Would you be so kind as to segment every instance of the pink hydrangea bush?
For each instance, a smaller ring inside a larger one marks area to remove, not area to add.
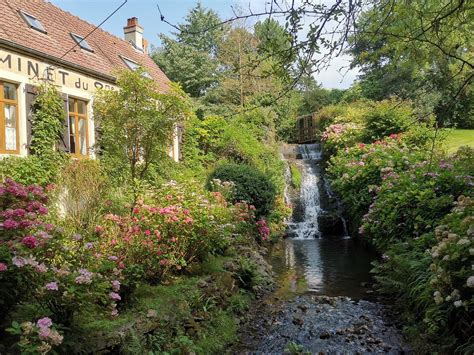
[[[17,345],[22,354],[46,354],[51,352],[63,342],[63,335],[58,331],[49,317],[43,317],[34,322],[27,321],[20,324],[14,321],[11,327],[7,329],[9,333],[20,337],[20,340]]]
[[[363,125],[355,123],[335,123],[328,126],[322,134],[321,139],[324,145],[324,151],[326,156],[330,156],[334,154],[339,150],[355,145],[357,142],[361,142],[363,138],[364,130]]]
[[[361,143],[349,148],[340,151],[330,159],[327,171],[332,180],[332,188],[341,198],[346,206],[354,226],[358,226],[362,217],[368,210],[375,197],[383,180],[387,178],[389,173],[395,174],[408,169],[419,162],[427,159],[428,153],[424,149],[408,148],[400,135],[392,135],[383,140],[367,144]]]
[[[76,235],[71,238],[65,235],[63,230],[48,222],[47,194],[42,188],[34,185],[25,186],[7,178],[0,186],[0,225],[2,229],[0,244],[0,295],[3,301],[0,307],[0,314],[3,319],[16,305],[30,302],[35,305],[49,310],[54,320],[68,326],[79,309],[79,305],[89,304],[102,307],[106,313],[116,307],[116,300],[110,299],[107,294],[113,289],[112,280],[121,278],[120,271],[112,261],[94,254],[92,250],[88,249],[82,237]]]

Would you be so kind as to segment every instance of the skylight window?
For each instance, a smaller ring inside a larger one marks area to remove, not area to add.
[[[38,31],[46,34],[47,33],[45,29],[39,20],[33,16],[22,11],[20,11],[20,13],[23,18],[27,23],[29,26],[30,27]]]
[[[121,57],[124,62],[127,66],[128,68],[134,71],[138,69],[139,67],[138,63],[135,62],[127,58],[123,57]]]
[[[91,52],[93,52],[93,50],[92,48],[84,38],[76,34],[72,33],[70,33],[71,36],[75,41],[81,48]]]
[[[120,57],[124,62],[130,70],[135,71],[141,66],[136,62],[132,61],[132,60],[127,58],[120,55]],[[142,74],[142,76],[150,79],[152,78],[150,74],[146,71],[145,70]]]

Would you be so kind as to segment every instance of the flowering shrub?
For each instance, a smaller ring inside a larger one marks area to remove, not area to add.
[[[433,291],[434,307],[444,309],[449,315],[449,319],[456,320],[450,329],[453,333],[457,333],[460,338],[467,341],[470,335],[468,330],[471,326],[472,318],[474,311],[474,271],[472,265],[472,258],[474,254],[474,200],[470,197],[460,196],[452,211],[435,230],[436,243],[429,252],[432,259],[430,269],[433,275],[429,278],[429,283]],[[438,321],[435,329],[442,330],[444,325]],[[437,322],[434,318],[431,322]]]
[[[442,218],[435,230],[420,237],[403,243],[394,243],[387,250],[382,263],[377,263],[374,272],[380,291],[396,296],[397,305],[406,311],[407,328],[417,346],[424,352],[439,351],[452,353],[457,346],[460,353],[469,353],[468,347],[474,307],[474,275],[472,265],[474,229],[474,202],[471,197],[460,196],[451,213]]]
[[[463,174],[462,170],[466,165],[467,159],[453,158],[449,163],[445,161],[433,162],[430,167],[428,160],[415,164],[407,171],[397,173],[393,168],[383,168],[382,173],[382,183],[378,190],[378,194],[374,199],[367,214],[363,217],[363,223],[359,232],[372,242],[381,250],[385,250],[388,245],[397,240],[405,240],[409,238],[418,237],[431,230],[438,220],[448,213],[457,197],[471,189],[473,185],[472,177],[468,174]]]
[[[65,325],[69,325],[80,304],[87,304],[114,308],[114,302],[107,297],[108,290],[112,288],[110,280],[120,276],[119,270],[114,272],[114,264],[91,252],[81,236],[77,235],[73,238],[68,238],[63,234],[63,230],[46,221],[48,210],[46,206],[48,199],[43,188],[33,185],[25,186],[8,179],[0,186],[0,201],[1,205],[0,224],[3,230],[0,246],[0,294],[2,301],[0,312],[3,319],[13,306],[27,300],[50,311],[53,319]]]
[[[323,133],[321,139],[324,144],[324,151],[326,156],[334,155],[337,151],[347,147],[351,147],[357,143],[362,141],[364,127],[362,125],[354,123],[335,123],[327,127]]]
[[[112,257],[118,268],[123,269],[125,273],[137,279],[143,278],[152,281],[159,281],[166,273],[183,269],[194,261],[203,259],[210,253],[215,253],[225,248],[229,243],[234,227],[231,223],[232,216],[225,200],[219,192],[209,193],[200,192],[171,182],[157,192],[154,199],[148,204],[141,201],[134,207],[131,214],[122,216],[112,214],[106,215],[103,225],[97,228],[99,239],[94,247],[98,252]]]
[[[342,199],[355,226],[358,224],[363,214],[367,212],[373,198],[378,192],[379,186],[387,174],[391,172],[395,174],[401,171],[409,169],[412,165],[421,160],[428,154],[425,151],[416,149],[408,149],[399,135],[393,135],[384,140],[375,142],[371,144],[365,144],[361,143],[353,147],[339,151],[336,155],[331,158],[327,171],[332,180],[332,186],[334,190]]]
[[[18,344],[22,354],[46,354],[52,351],[53,347],[61,344],[63,340],[63,336],[56,330],[51,319],[45,316],[44,318],[38,319],[36,323],[29,322],[24,322],[20,324],[17,322],[13,322],[11,327],[7,329],[9,333],[20,336],[20,340]]]

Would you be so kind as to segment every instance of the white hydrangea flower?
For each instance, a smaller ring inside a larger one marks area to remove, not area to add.
[[[470,276],[467,280],[466,285],[471,288],[474,288],[474,276]]]
[[[457,308],[461,307],[463,303],[461,302],[463,301],[459,300],[454,302],[454,306]]]

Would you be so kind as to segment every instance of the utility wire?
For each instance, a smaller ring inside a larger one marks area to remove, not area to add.
[[[126,4],[128,0],[123,0],[125,1],[110,14],[98,25],[85,36],[82,40],[78,42],[60,57],[59,59],[62,59],[68,54],[75,48],[79,45],[84,41],[92,34],[98,29],[107,21],[118,11]]]

